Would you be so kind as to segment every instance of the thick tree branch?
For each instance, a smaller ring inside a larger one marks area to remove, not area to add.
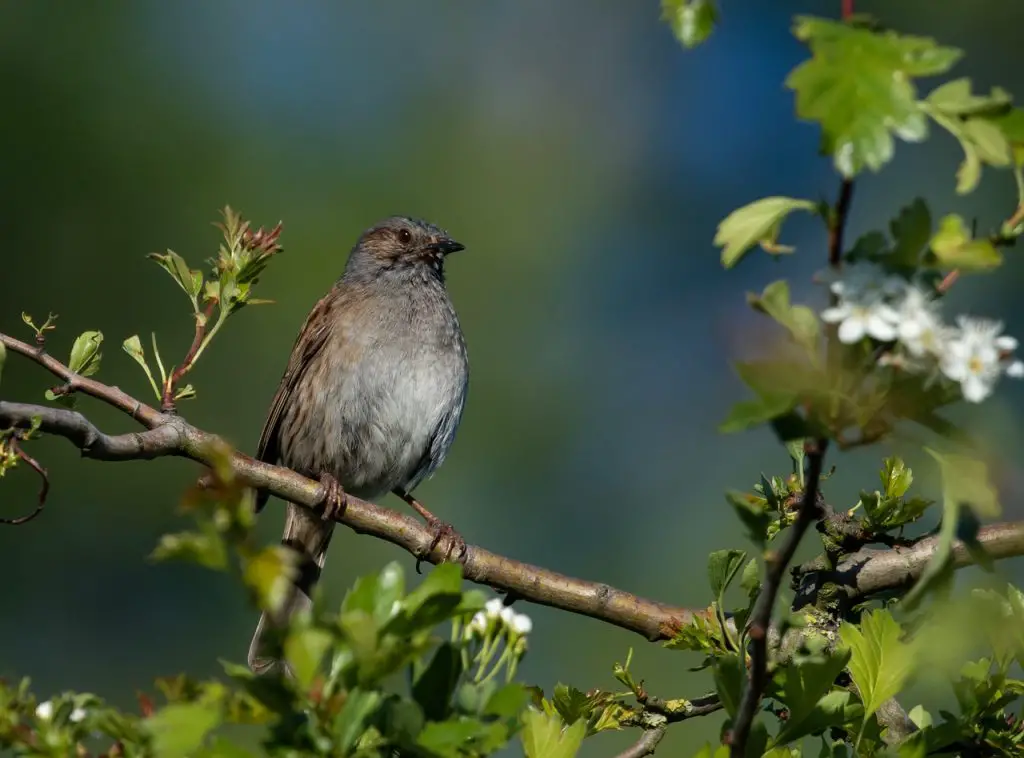
[[[147,431],[114,436],[103,434],[82,414],[64,409],[0,401],[0,427],[28,428],[37,416],[43,431],[66,438],[78,447],[84,456],[100,460],[119,460],[173,456],[185,457],[210,466],[217,457],[219,438],[192,426],[176,415],[165,414],[138,403],[121,391],[90,380],[79,380],[56,360],[25,345],[23,353],[90,394],[123,409],[143,409],[133,415],[151,428]],[[480,547],[469,546],[462,566],[466,579],[506,592],[514,597],[595,618],[639,634],[652,641],[671,639],[681,627],[690,623],[697,612],[643,598],[605,584],[577,579],[493,553]],[[434,536],[421,522],[401,513],[347,495],[347,507],[335,520],[360,533],[383,539],[430,563],[441,563],[448,547],[445,540],[427,553]],[[325,496],[321,484],[282,467],[263,463],[239,452],[231,457],[232,468],[242,481],[302,506],[318,509]],[[3,344],[24,344],[0,334]]]
[[[911,546],[889,550],[864,548],[843,558],[835,570],[814,576],[814,581],[820,585],[833,582],[845,595],[847,601],[852,604],[872,595],[906,590],[917,581],[935,553],[940,541],[939,536],[930,536],[917,541]],[[989,525],[981,528],[977,536],[978,543],[988,556],[995,560],[1024,555],[1024,522],[1009,522]],[[961,568],[975,563],[966,545],[958,540],[953,543],[952,560],[955,568]]]
[[[751,641],[749,674],[728,741],[732,758],[745,758],[746,744],[768,680],[768,634],[775,602],[784,580],[787,568],[805,534],[820,516],[822,512],[819,502],[819,487],[828,440],[808,440],[805,446],[807,461],[807,478],[796,519],[781,550],[766,554],[766,578],[751,615],[748,633]]]
[[[644,730],[642,736],[632,745],[617,755],[616,758],[644,758],[644,756],[652,755],[663,738],[667,728],[667,722],[660,725]]]

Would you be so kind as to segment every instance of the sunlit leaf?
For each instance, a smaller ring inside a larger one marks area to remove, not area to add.
[[[662,0],[662,19],[667,21],[677,39],[687,48],[693,48],[706,40],[713,30],[718,17],[718,10],[714,0]]]
[[[71,371],[82,376],[89,376],[95,374],[100,367],[101,355],[100,350],[103,340],[103,334],[98,331],[85,331],[75,339],[71,352],[68,367]]]
[[[943,218],[935,235],[931,241],[931,250],[940,266],[947,269],[957,269],[961,271],[985,270],[997,267],[1002,264],[1002,254],[988,239],[982,238],[974,239],[960,215],[951,214]]]
[[[822,124],[823,150],[832,157],[836,168],[842,175],[851,178],[866,168],[876,171],[891,159],[894,151],[894,134],[906,141],[919,141],[927,135],[927,122],[917,100],[913,78],[943,73],[962,56],[957,49],[939,46],[930,38],[896,34],[892,31],[878,32],[855,25],[806,16],[798,16],[793,33],[809,45],[813,56],[790,73],[785,84],[795,91],[798,116]]]
[[[789,214],[796,210],[815,211],[817,207],[815,203],[807,200],[776,196],[763,198],[731,212],[719,225],[714,240],[715,245],[723,248],[721,255],[722,264],[727,268],[733,267],[748,250],[764,241],[775,242],[781,224]]]
[[[887,610],[873,610],[862,615],[859,626],[844,622],[840,629],[840,636],[843,644],[850,652],[848,670],[858,689],[865,711],[865,719],[873,715],[884,702],[895,695],[902,689],[910,675],[914,662],[913,649],[911,645],[901,640],[901,627]]]

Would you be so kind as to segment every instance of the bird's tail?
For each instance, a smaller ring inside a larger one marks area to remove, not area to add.
[[[248,665],[257,674],[267,673],[281,662],[272,655],[274,648],[268,635],[283,627],[291,616],[311,606],[311,593],[324,565],[328,546],[334,529],[334,521],[324,520],[319,513],[289,503],[282,543],[300,554],[298,573],[283,602],[275,613],[264,612],[259,619],[248,653]]]

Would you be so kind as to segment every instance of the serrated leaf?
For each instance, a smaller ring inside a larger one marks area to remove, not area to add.
[[[576,688],[562,684],[556,684],[551,702],[566,724],[572,724],[589,715],[591,704],[586,694]]]
[[[101,358],[100,348],[103,340],[103,334],[98,331],[85,331],[75,339],[71,352],[68,367],[71,371],[84,377],[95,374],[99,369]]]
[[[766,543],[768,530],[770,526],[776,517],[769,509],[766,503],[742,492],[734,491],[728,491],[725,498],[734,509],[747,530],[747,537],[757,545],[762,546]]]
[[[736,264],[746,252],[763,241],[775,242],[781,224],[789,214],[796,210],[815,211],[817,207],[812,201],[778,196],[772,196],[755,201],[730,213],[718,226],[714,241],[715,246],[722,247],[721,260],[724,268],[730,268]]]
[[[185,532],[162,535],[157,546],[150,555],[150,559],[155,561],[180,560],[194,563],[215,570],[223,570],[227,568],[228,562],[227,548],[222,537],[210,523],[203,523],[200,532]]]
[[[309,627],[291,629],[284,643],[284,655],[290,669],[299,684],[304,690],[309,688],[313,681],[324,657],[332,642],[331,636],[325,630]]]
[[[716,551],[710,554],[707,566],[708,577],[712,593],[720,603],[724,593],[735,577],[746,558],[746,552],[742,550],[728,549]]]
[[[789,709],[789,715],[775,742],[779,744],[785,744],[833,725],[846,722],[846,710],[849,703],[849,693],[845,691],[831,691],[838,676],[850,658],[848,651],[840,651],[824,657],[819,656],[797,661],[780,672],[783,682],[779,697]]]
[[[670,26],[677,39],[687,48],[693,48],[705,41],[710,35],[713,30],[718,17],[718,13],[715,0],[662,0],[662,17]]]
[[[151,253],[148,257],[156,262],[169,273],[191,300],[195,309],[197,306],[197,297],[203,286],[203,278],[201,272],[190,269],[184,259],[174,251],[168,250],[165,254]]]
[[[260,608],[265,611],[276,612],[284,601],[298,570],[296,553],[282,546],[278,545],[264,548],[246,561],[243,573],[243,578],[247,586],[254,591]]]
[[[917,267],[922,251],[928,243],[931,236],[932,219],[928,207],[922,198],[916,198],[913,202],[901,209],[897,217],[890,222],[890,230],[895,243],[890,259],[895,266]]]
[[[906,141],[921,141],[927,134],[927,122],[918,104],[913,78],[941,73],[951,67],[962,55],[957,49],[938,46],[931,38],[899,35],[892,31],[881,32],[820,18],[797,16],[794,35],[809,45],[813,56],[791,72],[785,84],[796,92],[798,117],[821,123],[824,151],[832,157],[836,168],[844,177],[851,178],[866,168],[876,171],[891,159],[894,151],[893,134]]]
[[[986,270],[998,267],[1003,262],[1002,254],[989,240],[982,238],[973,240],[970,232],[961,217],[953,213],[942,218],[938,229],[930,244],[932,252],[940,267],[947,269],[957,269],[961,271]]]
[[[820,323],[814,311],[807,306],[791,304],[789,285],[785,280],[778,280],[766,286],[760,296],[748,295],[748,304],[767,315],[789,331],[796,342],[812,357],[816,355],[820,334]]]
[[[913,481],[913,474],[911,469],[906,466],[902,459],[894,456],[884,459],[883,469],[879,472],[884,494],[888,497],[903,497],[907,492]]]
[[[526,758],[574,758],[586,734],[586,721],[580,720],[563,729],[562,717],[549,715],[533,709],[528,709],[523,716],[523,727],[521,738]]]
[[[365,730],[365,724],[380,707],[384,698],[380,692],[362,690],[358,688],[352,688],[347,694],[344,706],[334,721],[334,733],[336,740],[336,746],[341,755],[347,755]]]
[[[999,167],[1010,165],[1012,157],[1011,143],[1003,129],[988,118],[1007,113],[1011,104],[1007,92],[997,88],[987,97],[972,94],[970,79],[962,78],[944,84],[931,93],[924,103],[925,109],[934,120],[953,135],[961,144],[965,157],[958,171],[957,193],[963,194],[973,191],[979,183],[982,163]]]
[[[730,718],[735,718],[742,695],[745,677],[745,669],[737,654],[733,653],[727,653],[716,660],[712,668],[717,693],[722,704]]]
[[[421,584],[410,593],[402,603],[401,611],[390,619],[385,626],[385,631],[397,634],[406,634],[419,629],[431,628],[437,624],[456,615],[463,598],[461,590],[461,567],[453,563],[444,563],[433,568]]]
[[[981,518],[993,518],[1000,515],[1001,509],[997,492],[991,481],[987,465],[983,461],[960,454],[941,453],[928,448],[924,449],[939,463],[942,479],[943,496],[945,500],[951,500],[970,508]]]
[[[912,645],[901,641],[901,627],[887,610],[875,610],[862,615],[859,627],[844,621],[840,629],[840,637],[844,646],[850,650],[848,670],[858,689],[865,711],[865,719],[873,715],[884,702],[899,693],[907,681],[913,668],[914,658]]]
[[[143,726],[152,739],[153,754],[162,758],[187,758],[202,745],[206,736],[221,720],[219,708],[208,704],[190,703],[168,705],[143,721]]]
[[[427,719],[434,721],[444,720],[448,715],[450,701],[463,672],[462,659],[459,651],[449,642],[444,642],[436,649],[430,662],[415,679],[412,686],[412,696],[422,709]]]

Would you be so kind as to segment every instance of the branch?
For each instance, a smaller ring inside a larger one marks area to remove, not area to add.
[[[61,362],[1,333],[0,342],[31,358],[77,388],[129,413],[149,427],[149,431],[113,436],[103,434],[81,413],[58,408],[0,401],[0,427],[29,428],[34,417],[39,417],[41,430],[68,439],[87,457],[102,460],[147,459],[168,456],[184,457],[211,466],[217,457],[216,449],[223,444],[217,436],[194,427],[176,415],[164,414],[131,398],[119,389],[73,375]],[[656,602],[601,583],[577,579],[496,554],[477,546],[469,546],[462,564],[465,579],[508,593],[513,597],[598,619],[638,634],[651,641],[672,639],[680,628],[691,623],[697,611]],[[346,509],[334,519],[361,534],[370,535],[399,546],[418,558],[437,565],[444,559],[448,547],[445,539],[427,553],[434,537],[431,531],[410,516],[346,495]],[[321,484],[286,468],[267,464],[237,452],[231,455],[232,469],[243,482],[301,506],[318,510],[325,495]]]
[[[819,487],[827,444],[827,439],[807,441],[805,448],[808,461],[807,479],[796,520],[781,551],[771,551],[766,556],[766,573],[765,582],[751,615],[749,634],[751,645],[749,675],[731,732],[727,741],[733,758],[743,758],[746,753],[746,745],[768,678],[768,632],[775,601],[784,579],[788,565],[792,560],[803,537],[822,512],[819,502]]]
[[[667,723],[664,723],[659,726],[653,727],[645,730],[641,737],[632,745],[617,755],[616,758],[643,758],[654,753],[658,745],[663,738],[667,729]]]
[[[840,187],[840,191],[833,210],[833,215],[829,223],[828,236],[828,262],[830,267],[838,269],[841,265],[841,260],[843,249],[846,221],[853,196],[854,182],[850,179],[843,179]]]
[[[817,582],[822,584],[828,582],[835,583],[843,591],[848,602],[852,604],[873,595],[907,589],[917,581],[939,546],[940,538],[935,535],[917,540],[912,546],[890,550],[864,548],[843,558],[834,571],[823,572]],[[994,560],[1024,555],[1024,522],[1009,522],[994,524],[981,528],[977,535],[977,541],[986,554]],[[954,568],[961,568],[975,563],[966,545],[960,539],[953,542],[951,561]]]

